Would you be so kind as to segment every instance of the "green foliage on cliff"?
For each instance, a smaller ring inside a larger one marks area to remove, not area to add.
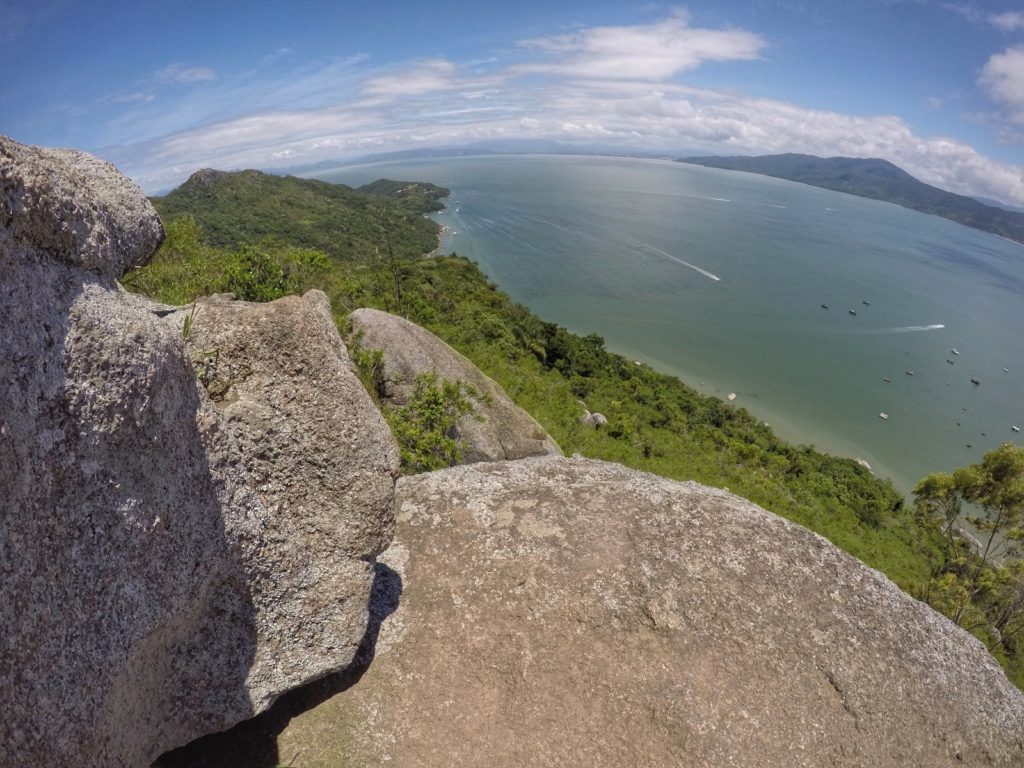
[[[951,474],[937,473],[922,479],[914,489],[917,512],[927,524],[942,532],[941,556],[925,589],[923,597],[957,624],[975,633],[1002,662],[1017,685],[1024,688],[1024,561],[1021,557],[1021,542],[1024,538],[1024,448],[1006,443],[986,454],[979,463],[960,468]],[[972,546],[960,532],[964,519],[983,537],[978,546]]]
[[[397,257],[414,258],[433,251],[437,246],[437,225],[423,215],[439,208],[438,199],[446,195],[448,190],[428,184],[380,180],[357,190],[316,180],[271,175],[252,170],[233,172],[201,170],[168,195],[151,199],[165,223],[186,215],[192,216],[205,233],[205,241],[211,245],[232,248],[268,237],[275,237],[293,246],[316,249],[340,260],[369,260],[384,247],[379,232],[383,220],[391,228]]]
[[[382,350],[364,348],[361,335],[349,339],[349,352],[356,366],[359,377],[388,423],[400,449],[400,459],[403,472],[411,474],[454,466],[462,460],[464,446],[458,435],[456,426],[461,416],[472,411],[474,399],[479,399],[480,394],[463,383],[439,379],[436,373],[428,372],[417,377],[413,393],[402,407],[392,407],[385,399],[387,394]]]
[[[422,213],[434,212],[443,210],[444,206],[441,200],[449,195],[449,190],[430,183],[398,181],[387,179],[380,179],[357,188],[357,192],[391,198],[402,201],[414,211]]]
[[[414,391],[406,404],[394,409],[385,406],[381,409],[399,445],[403,470],[410,474],[455,466],[462,458],[462,446],[456,435],[455,426],[460,417],[472,410],[472,403],[463,384],[446,380],[440,380],[435,372],[426,372],[417,377]]]
[[[300,293],[323,280],[329,273],[333,263],[323,252],[287,244],[280,240],[268,237],[254,244],[247,244],[235,249],[222,248],[207,244],[202,236],[202,231],[190,215],[172,221],[165,226],[167,237],[149,266],[132,270],[121,279],[125,287],[165,303],[179,306],[190,303],[198,296],[229,292],[246,301],[269,301],[289,294]]]

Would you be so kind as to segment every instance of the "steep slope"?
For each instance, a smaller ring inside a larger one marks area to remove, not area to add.
[[[396,257],[413,258],[437,248],[438,225],[422,215],[440,208],[438,200],[448,194],[448,190],[428,184],[380,180],[359,190],[316,180],[276,176],[252,170],[228,172],[206,169],[195,172],[184,184],[165,196],[153,198],[152,203],[165,222],[190,214],[203,229],[212,245],[233,247],[265,237],[282,239],[295,246],[318,249],[339,260],[369,260],[386,253],[389,241]]]
[[[692,157],[680,159],[681,162],[728,170],[742,171],[780,178],[896,204],[915,210],[939,216],[1019,242],[1024,244],[1024,214],[984,204],[973,198],[954,194],[922,182],[886,160],[840,157],[824,158],[801,154],[782,154],[753,157]]]

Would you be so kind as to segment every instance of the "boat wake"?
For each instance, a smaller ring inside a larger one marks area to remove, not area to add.
[[[695,271],[716,282],[720,282],[721,278],[714,274],[700,267],[678,258],[666,252],[642,242],[638,243],[643,247],[674,262],[678,263]]]
[[[920,332],[944,329],[946,325],[942,324],[932,324],[930,325],[899,327],[888,329],[887,332],[897,333]]]

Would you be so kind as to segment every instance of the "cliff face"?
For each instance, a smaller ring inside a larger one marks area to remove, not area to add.
[[[348,665],[365,631],[373,569],[369,561],[391,538],[390,502],[398,454],[386,426],[353,373],[322,295],[313,294],[262,307],[201,308],[192,321],[203,350],[187,347],[180,321],[166,308],[125,293],[114,281],[124,270],[148,259],[162,237],[161,223],[140,190],[109,166],[79,152],[30,148],[0,137],[0,177],[3,193],[0,245],[0,542],[0,686],[6,694],[0,722],[0,765],[144,766],[162,751],[256,714],[285,690]],[[232,376],[220,393],[232,397],[233,411],[214,401],[196,378],[203,353],[213,355]],[[245,376],[260,390],[246,391]],[[288,433],[277,429],[286,416]]]

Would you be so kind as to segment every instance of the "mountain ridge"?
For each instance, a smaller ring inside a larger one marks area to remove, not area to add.
[[[891,162],[879,158],[821,157],[805,154],[788,153],[775,155],[751,156],[714,156],[678,158],[678,162],[726,170],[750,172],[896,204],[906,208],[941,217],[1024,244],[1024,214],[985,204],[971,197],[956,194],[922,182]]]

